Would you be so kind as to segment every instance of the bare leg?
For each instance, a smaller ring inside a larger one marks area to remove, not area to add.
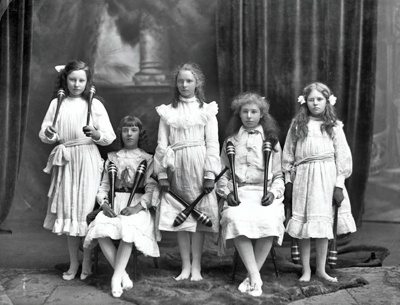
[[[190,253],[191,249],[190,240],[190,232],[181,231],[177,232],[177,236],[180,253],[182,262],[182,269],[181,274],[177,277],[174,279],[178,281],[184,280],[189,278],[191,271]]]
[[[81,277],[80,275],[81,280],[85,280],[86,278],[92,274],[92,249],[87,248],[83,248],[83,255],[82,270]]]
[[[301,282],[309,282],[311,278],[310,256],[310,239],[299,239],[298,242],[299,242],[300,252],[300,256],[302,267],[302,275],[299,280]]]
[[[319,238],[317,239],[316,240],[316,274],[317,276],[329,281],[333,282],[337,282],[337,278],[334,278],[328,275],[325,270],[327,253],[328,245],[328,239],[326,238]]]
[[[191,235],[192,239],[192,255],[193,257],[191,269],[191,281],[199,281],[203,279],[201,275],[201,260],[205,236],[205,232],[196,232]]]
[[[239,236],[234,239],[235,245],[246,268],[249,276],[251,285],[262,282],[261,278],[257,264],[253,246],[251,240],[244,236]]]
[[[261,238],[257,240],[256,241],[254,248],[255,256],[256,261],[258,270],[261,270],[264,264],[266,259],[268,256],[272,246],[274,237],[272,235],[271,237]]]
[[[111,239],[107,237],[108,238],[102,238],[98,239],[98,241],[100,245],[102,251],[107,260],[113,268],[114,269],[115,269],[115,265],[117,253],[117,250],[113,243]],[[133,284],[126,271],[124,271],[124,275],[122,277],[122,285],[123,289],[129,289],[133,287]]]
[[[106,237],[108,238],[99,238],[98,241],[103,254],[112,267],[115,268],[115,261],[117,250],[110,238]]]
[[[70,260],[70,266],[68,271],[63,274],[63,279],[66,280],[70,280],[74,279],[78,270],[79,266],[79,251],[80,237],[67,235],[68,248],[69,252]]]

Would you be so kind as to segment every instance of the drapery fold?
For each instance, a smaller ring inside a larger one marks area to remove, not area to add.
[[[353,175],[347,180],[353,215],[357,224],[361,224],[364,202],[364,194],[368,177],[368,172],[373,130],[376,53],[377,2],[369,0],[351,1],[335,0],[219,0],[217,7],[217,52],[221,107],[227,115],[221,118],[223,126],[230,117],[229,107],[232,97],[243,91],[257,91],[271,102],[271,113],[279,122],[281,129],[281,142],[283,142],[290,123],[296,111],[297,98],[304,86],[316,80],[327,84],[338,98],[336,106],[339,117],[344,123],[346,135],[354,158]]]
[[[0,159],[2,163],[0,167],[0,227],[6,218],[10,210],[14,194],[22,151],[26,126],[29,94],[29,82],[31,51],[32,25],[33,0],[15,0],[9,2],[8,7],[4,8],[4,12],[1,16],[0,27],[0,37],[1,41],[0,50],[0,82],[1,86],[0,95],[0,141],[1,145],[0,152]]]

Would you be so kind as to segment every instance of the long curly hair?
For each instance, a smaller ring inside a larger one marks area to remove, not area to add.
[[[332,93],[332,92],[328,86],[320,82],[315,82],[306,86],[303,90],[302,96],[303,95],[305,102],[313,89],[319,92],[326,98],[326,106],[324,111],[320,117],[323,122],[321,126],[321,132],[327,132],[331,137],[333,132],[333,127],[335,126],[338,119],[334,107],[330,104],[328,100]],[[307,125],[310,119],[311,113],[308,107],[306,102],[301,105],[299,110],[293,120],[292,128],[294,128],[296,137],[302,140],[306,138],[308,133],[308,129]]]
[[[205,95],[204,91],[205,85],[205,78],[203,73],[200,67],[195,63],[190,62],[177,65],[172,69],[171,75],[173,91],[172,105],[175,109],[178,106],[180,94],[177,84],[178,73],[182,70],[191,71],[196,81],[195,95],[198,99],[200,103],[200,108],[203,107],[205,100]]]
[[[74,71],[81,70],[85,71],[87,78],[87,83],[85,89],[82,94],[82,97],[87,100],[89,99],[90,89],[93,83],[92,75],[89,66],[85,62],[76,60],[72,60],[66,64],[65,68],[60,72],[57,78],[54,90],[52,94],[52,99],[56,97],[59,89],[63,89],[68,97],[70,93],[67,84],[67,79],[68,75]]]
[[[135,126],[139,128],[139,132],[138,147],[145,150],[147,147],[148,143],[148,139],[146,131],[141,120],[137,117],[128,115],[128,116],[123,117],[120,122],[116,132],[116,139],[113,144],[113,150],[118,151],[124,148],[124,144],[122,138],[122,131],[123,127],[133,127]]]
[[[264,132],[265,139],[270,141],[274,148],[279,140],[279,128],[277,123],[275,119],[269,114],[269,110],[270,106],[268,101],[255,92],[244,92],[234,97],[231,107],[233,114],[228,126],[227,131],[227,137],[233,136],[237,134],[243,124],[240,115],[241,110],[244,105],[249,104],[255,104],[260,109],[261,117],[259,123],[262,127]]]

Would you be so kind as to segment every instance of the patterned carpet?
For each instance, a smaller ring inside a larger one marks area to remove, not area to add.
[[[139,255],[138,260],[138,279],[131,290],[124,292],[121,298],[135,304],[250,304],[286,304],[292,301],[316,295],[329,293],[342,289],[363,286],[369,283],[360,276],[353,276],[348,273],[341,273],[340,268],[355,266],[361,264],[372,266],[380,265],[388,254],[387,249],[382,247],[362,246],[347,246],[346,238],[339,241],[338,268],[326,270],[330,275],[338,278],[338,283],[330,283],[313,275],[310,283],[301,283],[297,281],[301,273],[301,267],[290,262],[289,242],[285,242],[283,247],[277,248],[277,257],[279,273],[279,278],[276,277],[272,262],[269,258],[262,270],[263,288],[263,294],[259,299],[241,293],[236,289],[245,276],[245,269],[241,262],[238,265],[235,280],[231,280],[233,249],[224,257],[218,257],[212,248],[204,253],[202,263],[204,280],[200,282],[183,281],[179,282],[172,279],[180,273],[180,258],[176,246],[172,243],[161,245],[162,256],[158,259],[159,268],[155,268],[152,258]],[[88,283],[110,294],[110,286],[112,270],[100,254],[99,272],[86,280]],[[132,258],[128,266],[128,273],[133,277]],[[62,270],[66,270],[67,264],[56,266]],[[371,252],[374,252],[375,259],[371,260]],[[312,257],[312,263],[316,259]]]

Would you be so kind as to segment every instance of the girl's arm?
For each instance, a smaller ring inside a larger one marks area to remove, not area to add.
[[[225,198],[226,199],[228,195],[232,192],[233,192],[232,175],[230,170],[229,170],[225,172],[225,173],[219,180],[217,183],[216,190],[217,194],[221,197]],[[226,140],[223,144],[223,147],[221,153],[221,166],[220,164],[221,169],[225,168],[225,166],[229,167],[229,162],[226,153]]]
[[[39,133],[39,137],[41,141],[48,144],[52,144],[58,141],[59,139],[59,135],[55,134],[52,138],[48,138],[45,134],[45,130],[50,126],[52,126],[56,109],[57,103],[57,99],[53,99],[51,102],[44,119],[42,123],[40,132]]]
[[[283,196],[284,190],[285,188],[284,183],[284,179],[281,165],[282,159],[281,161],[282,152],[281,147],[279,141],[273,149],[277,150],[272,152],[271,160],[272,172],[272,179],[271,186],[269,190],[270,193],[271,191],[274,195],[275,199],[280,198]]]
[[[116,137],[107,112],[103,104],[98,100],[94,98],[93,100],[92,109],[93,126],[100,134],[99,140],[92,140],[97,144],[103,146],[110,145],[114,141]]]
[[[341,122],[334,128],[333,141],[335,152],[335,159],[337,172],[336,187],[344,188],[344,183],[346,178],[350,176],[352,172],[352,155],[343,130],[343,125]]]
[[[96,196],[97,203],[101,206],[103,203],[104,199],[109,199],[108,197],[108,193],[110,189],[110,185],[109,178],[107,170],[110,162],[111,161],[107,160],[104,167],[102,180],[98,190],[98,192]]]
[[[160,120],[158,132],[158,144],[155,152],[154,161],[154,172],[156,176],[159,180],[162,179],[166,179],[168,178],[167,173],[167,169],[162,166],[162,161],[165,154],[166,149],[169,145],[169,127],[163,118],[161,116]]]
[[[140,203],[144,209],[148,209],[153,206],[152,197],[154,189],[157,187],[157,183],[151,176],[153,173],[154,169],[154,165],[153,158],[147,160],[148,164],[146,172],[145,183],[144,181],[145,187],[145,192],[140,199]]]
[[[285,183],[293,183],[292,175],[294,167],[295,162],[296,140],[295,133],[293,125],[291,125],[288,132],[284,146],[284,147],[282,155],[282,170],[284,175]]]
[[[219,174],[218,170],[220,169],[220,164],[219,149],[218,128],[218,124],[216,116],[216,112],[215,114],[211,115],[210,116],[206,126],[205,127],[206,154],[206,159],[204,167],[205,177],[203,178],[210,179],[215,179],[215,176]],[[215,104],[210,104],[209,106]]]

